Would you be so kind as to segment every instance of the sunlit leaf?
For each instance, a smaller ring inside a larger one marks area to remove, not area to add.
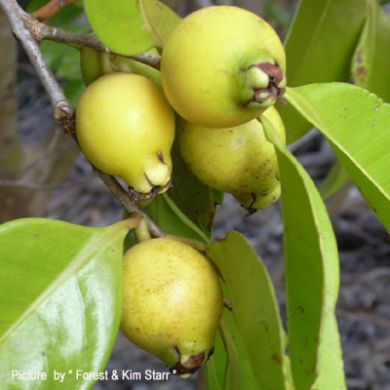
[[[265,268],[243,236],[236,232],[230,232],[224,240],[212,243],[207,250],[208,255],[216,265],[221,274],[231,298],[233,313],[243,345],[249,359],[257,384],[256,388],[260,390],[277,389],[288,389],[287,368],[284,357],[284,335],[279,316],[279,309],[275,297],[271,281]]]
[[[220,333],[218,333],[215,341],[214,348],[214,352],[202,370],[204,383],[207,390],[224,390],[224,380],[226,367],[227,363],[225,349],[221,338]]]
[[[290,152],[274,138],[272,131],[267,131],[267,136],[275,143],[280,173],[282,190],[282,207],[284,230],[284,243],[287,315],[288,325],[288,349],[295,388],[301,390],[317,389],[315,390],[346,389],[344,377],[340,341],[335,314],[335,308],[339,286],[339,269],[337,245],[332,227],[324,204],[314,184],[306,172]],[[272,129],[272,122],[267,128]]]
[[[144,16],[145,20],[148,24],[149,28],[157,42],[157,47],[162,47],[169,37],[172,32],[176,27],[181,20],[179,16],[172,10],[164,4],[159,1],[155,0],[140,0],[140,6]]]
[[[361,88],[344,83],[326,83],[322,84],[315,84],[297,88],[289,88],[285,98],[326,137],[346,171],[357,186],[371,208],[386,228],[390,231],[390,105],[382,102],[378,97]]]
[[[173,11],[163,4],[156,0],[113,0],[109,1],[103,0],[84,0],[84,4],[88,19],[91,26],[97,36],[106,46],[116,53],[124,55],[131,55],[140,53],[148,50],[153,47],[161,47],[169,35],[180,19]]]
[[[350,76],[350,63],[355,48],[366,16],[366,0],[301,0],[285,43],[287,62],[287,82],[289,87],[294,87],[316,82],[341,81],[347,81]],[[288,130],[286,142],[290,143],[301,136],[311,128],[310,124],[290,106],[280,104],[278,107]]]
[[[145,51],[155,46],[156,42],[150,31],[146,28],[144,18],[139,7],[139,1],[135,0],[113,0],[109,1],[103,0],[84,0],[84,5],[88,20],[94,32],[103,43],[114,52],[125,55],[137,54]]]
[[[96,381],[92,379],[81,381],[76,376],[76,371],[98,372],[103,370],[110,354],[118,330],[121,312],[122,254],[123,239],[128,230],[124,221],[106,228],[96,228],[84,227],[58,221],[42,219],[20,219],[0,225],[0,383],[8,388],[87,389]],[[47,379],[31,382],[12,376],[12,369],[20,372],[47,373]],[[52,378],[54,370],[67,373],[62,383]]]

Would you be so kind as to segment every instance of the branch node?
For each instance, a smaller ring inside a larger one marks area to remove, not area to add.
[[[59,125],[64,129],[65,133],[74,136],[75,134],[75,111],[73,107],[65,100],[59,100],[54,107],[53,114],[54,118]]]
[[[32,37],[36,42],[40,43],[42,40],[42,30],[41,26],[42,24],[32,18],[31,17],[30,15],[26,14],[22,17],[23,24],[30,33]]]

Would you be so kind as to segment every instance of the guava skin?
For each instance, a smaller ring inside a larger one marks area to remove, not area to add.
[[[121,73],[111,73],[98,79],[88,86],[79,100],[76,110],[76,135],[81,149],[95,167],[106,173],[121,177],[134,192],[141,194],[146,198],[157,193],[165,191],[169,186],[172,167],[170,152],[174,137],[175,129],[175,121],[173,111],[166,100],[162,92],[153,82],[142,76],[133,74]]]
[[[233,194],[245,208],[250,209],[266,208],[280,197],[280,186],[276,153],[273,145],[267,139],[264,132],[263,125],[256,119],[239,126],[221,129],[212,129],[189,123],[185,123],[182,130],[179,134],[179,142],[181,154],[188,167],[197,178],[213,189]],[[270,107],[262,114],[274,124],[281,142],[285,144],[285,131],[282,120],[274,107]]]
[[[207,361],[212,352],[215,337],[221,316],[223,305],[222,296],[216,272],[210,262],[197,251],[184,243],[167,238],[158,238],[144,241],[132,247],[125,253],[123,278],[124,284],[121,330],[133,343],[160,358],[176,374],[183,376],[191,374]]]
[[[281,41],[270,25],[258,16],[241,8],[230,6],[214,6],[204,8],[189,15],[175,29],[164,47],[161,60],[161,73],[163,89],[172,107],[187,121],[206,127],[217,128],[225,128],[239,125],[258,117],[268,106],[273,104],[282,91],[286,83],[285,74],[286,63],[284,50]]]

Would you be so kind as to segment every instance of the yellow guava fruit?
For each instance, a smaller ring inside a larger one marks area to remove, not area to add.
[[[161,61],[161,73],[163,89],[170,103],[177,112],[188,121],[205,127],[222,128],[240,125],[257,117],[280,96],[286,83],[285,74],[285,52],[279,37],[268,23],[253,13],[234,6],[213,6],[204,8],[191,14],[182,20],[170,36],[163,50]]]
[[[140,194],[153,194],[165,191],[169,186],[172,167],[170,152],[174,137],[175,127],[174,113],[167,102],[161,90],[151,81],[145,77],[139,75],[123,73],[111,73],[98,79],[88,86],[78,102],[76,110],[76,136],[82,150],[92,164],[103,172],[121,177],[131,189]]]
[[[213,346],[223,307],[222,297],[217,275],[209,261],[197,251],[186,244],[167,238],[159,238],[143,241],[129,249],[124,255],[124,271],[123,312],[121,324],[121,330],[132,342],[161,359],[176,375],[187,376],[194,372],[206,362],[213,350]]]
[[[265,208],[278,199],[280,194],[280,187],[276,154],[274,147],[266,138],[262,124],[257,118],[240,126],[215,129],[207,128],[191,123],[185,123],[179,135],[180,150],[183,158],[188,167],[197,178],[213,189],[233,194],[246,209],[254,209]],[[278,113],[274,107],[270,107],[262,114],[272,122],[282,143],[285,143],[285,131],[283,123]]]

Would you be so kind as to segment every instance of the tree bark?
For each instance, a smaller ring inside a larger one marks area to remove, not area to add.
[[[0,45],[2,54],[0,58],[0,125],[0,168],[17,168],[21,162],[21,154],[19,146],[17,122],[16,81],[16,46],[14,38],[12,34],[6,17],[0,8]]]

